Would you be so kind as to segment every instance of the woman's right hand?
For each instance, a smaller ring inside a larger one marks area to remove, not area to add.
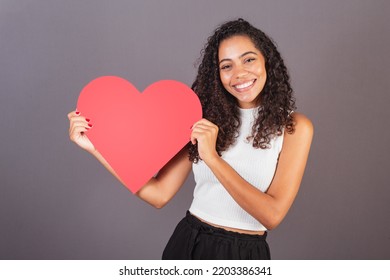
[[[80,112],[73,111],[68,114],[68,118],[70,122],[69,132],[69,136],[71,140],[72,141],[85,150],[91,153],[95,152],[95,147],[85,134],[85,132],[92,128],[93,126],[88,118],[86,118],[80,115]]]

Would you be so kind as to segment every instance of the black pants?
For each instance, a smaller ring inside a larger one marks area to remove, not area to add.
[[[266,241],[267,232],[263,235],[253,235],[234,232],[229,231],[209,225],[192,216],[188,210],[186,216],[181,220],[175,229],[173,234],[167,244],[161,259],[169,260],[202,259],[210,260],[231,259],[250,259],[254,260],[263,259],[270,260],[270,252],[269,247]]]

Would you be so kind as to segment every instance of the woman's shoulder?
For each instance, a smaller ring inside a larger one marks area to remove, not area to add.
[[[301,113],[297,112],[293,112],[291,115],[293,119],[294,125],[294,131],[292,134],[288,133],[286,133],[287,135],[294,136],[302,136],[311,137],[313,133],[314,129],[313,123],[311,121],[308,117]]]

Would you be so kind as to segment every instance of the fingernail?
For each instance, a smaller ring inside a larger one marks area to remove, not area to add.
[[[78,115],[81,113],[77,111],[74,113]]]
[[[86,121],[89,122],[90,122],[90,119],[86,118]]]
[[[89,127],[93,127],[93,125],[92,124],[88,124]]]

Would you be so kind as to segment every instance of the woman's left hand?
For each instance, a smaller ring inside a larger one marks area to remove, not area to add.
[[[219,157],[216,148],[216,144],[218,133],[219,128],[215,124],[211,122],[206,119],[202,119],[195,123],[192,128],[191,139],[192,145],[198,143],[198,152],[201,159],[207,163],[210,160],[216,157]]]

